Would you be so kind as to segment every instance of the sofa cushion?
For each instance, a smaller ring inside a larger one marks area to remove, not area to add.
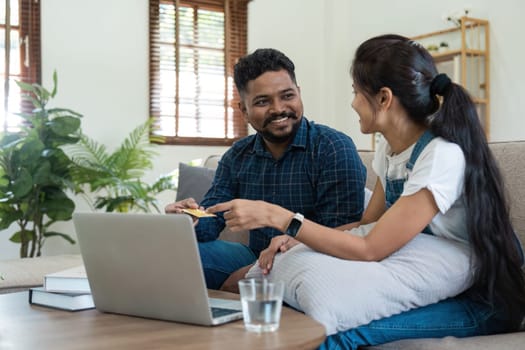
[[[361,349],[372,350],[459,350],[521,350],[525,348],[525,332],[515,332],[515,333],[470,337],[464,338],[446,337],[438,339],[413,339],[401,340],[376,346],[364,347]]]
[[[501,169],[502,175],[505,181],[506,189],[509,196],[511,216],[514,228],[520,238],[522,245],[525,244],[525,184],[523,172],[525,168],[525,141],[516,141],[512,142],[495,142],[489,144],[492,152]]]
[[[205,194],[210,187],[215,174],[215,170],[205,167],[193,166],[183,163],[179,163],[179,172],[178,185],[176,197],[176,201],[191,197],[195,199],[199,203],[201,202]]]
[[[16,259],[0,260],[0,274],[3,279],[0,279],[0,294],[5,293],[25,290],[31,287],[43,285],[43,279],[44,275],[66,269],[71,267],[78,266],[83,264],[80,254],[71,254],[67,255],[48,256],[32,258]]]

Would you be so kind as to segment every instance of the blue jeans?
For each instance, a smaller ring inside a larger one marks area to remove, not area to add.
[[[230,274],[241,268],[254,263],[257,258],[250,248],[240,243],[231,242],[222,240],[216,240],[207,242],[199,242],[198,246],[207,286],[210,289],[219,289]]]
[[[374,321],[366,325],[328,336],[324,343],[318,348],[322,350],[345,350],[350,349],[354,350],[361,346],[377,345],[402,339],[423,338],[439,338],[447,336],[462,337],[491,334],[504,332],[504,322],[500,320],[494,310],[488,306],[474,302],[464,294],[454,298],[450,298],[438,303],[412,310],[380,320]]]

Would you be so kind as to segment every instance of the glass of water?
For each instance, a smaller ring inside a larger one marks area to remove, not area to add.
[[[279,327],[284,289],[284,281],[270,281],[267,279],[261,279],[251,278],[238,281],[241,300],[245,327],[248,331],[257,332],[269,332],[276,331]]]

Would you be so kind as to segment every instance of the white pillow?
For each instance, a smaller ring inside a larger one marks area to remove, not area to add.
[[[286,284],[284,301],[293,307],[302,311],[324,325],[328,335],[343,331],[414,308],[427,305],[458,294],[467,289],[471,284],[471,272],[468,247],[462,243],[426,234],[420,234],[398,251],[380,262],[368,262],[344,260],[316,252],[301,243],[287,252],[277,255],[271,272],[267,277],[271,280],[284,280]],[[263,275],[256,263],[248,273],[246,277],[255,277]]]

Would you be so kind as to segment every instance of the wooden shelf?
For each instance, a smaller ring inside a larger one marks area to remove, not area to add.
[[[488,139],[490,134],[490,81],[489,76],[490,72],[489,65],[490,61],[489,30],[489,21],[465,16],[460,19],[459,26],[415,36],[410,39],[417,41],[424,47],[440,47],[439,51],[430,51],[440,72],[447,73],[451,79],[465,87],[469,92],[478,108],[479,117]]]
[[[411,37],[412,40],[419,41],[426,38],[433,37],[440,35],[457,32],[462,32],[462,26],[457,26],[459,27],[454,27],[442,30],[432,32]],[[465,29],[470,29],[480,25],[484,25],[488,26],[489,22],[486,20],[468,17],[461,17],[460,23],[461,21]]]
[[[482,50],[468,49],[463,50],[459,49],[455,49],[457,50],[448,50],[440,52],[431,52],[431,54],[436,62],[440,62],[450,60],[455,56],[461,55],[463,53],[469,57],[474,56],[485,56],[487,52]]]

